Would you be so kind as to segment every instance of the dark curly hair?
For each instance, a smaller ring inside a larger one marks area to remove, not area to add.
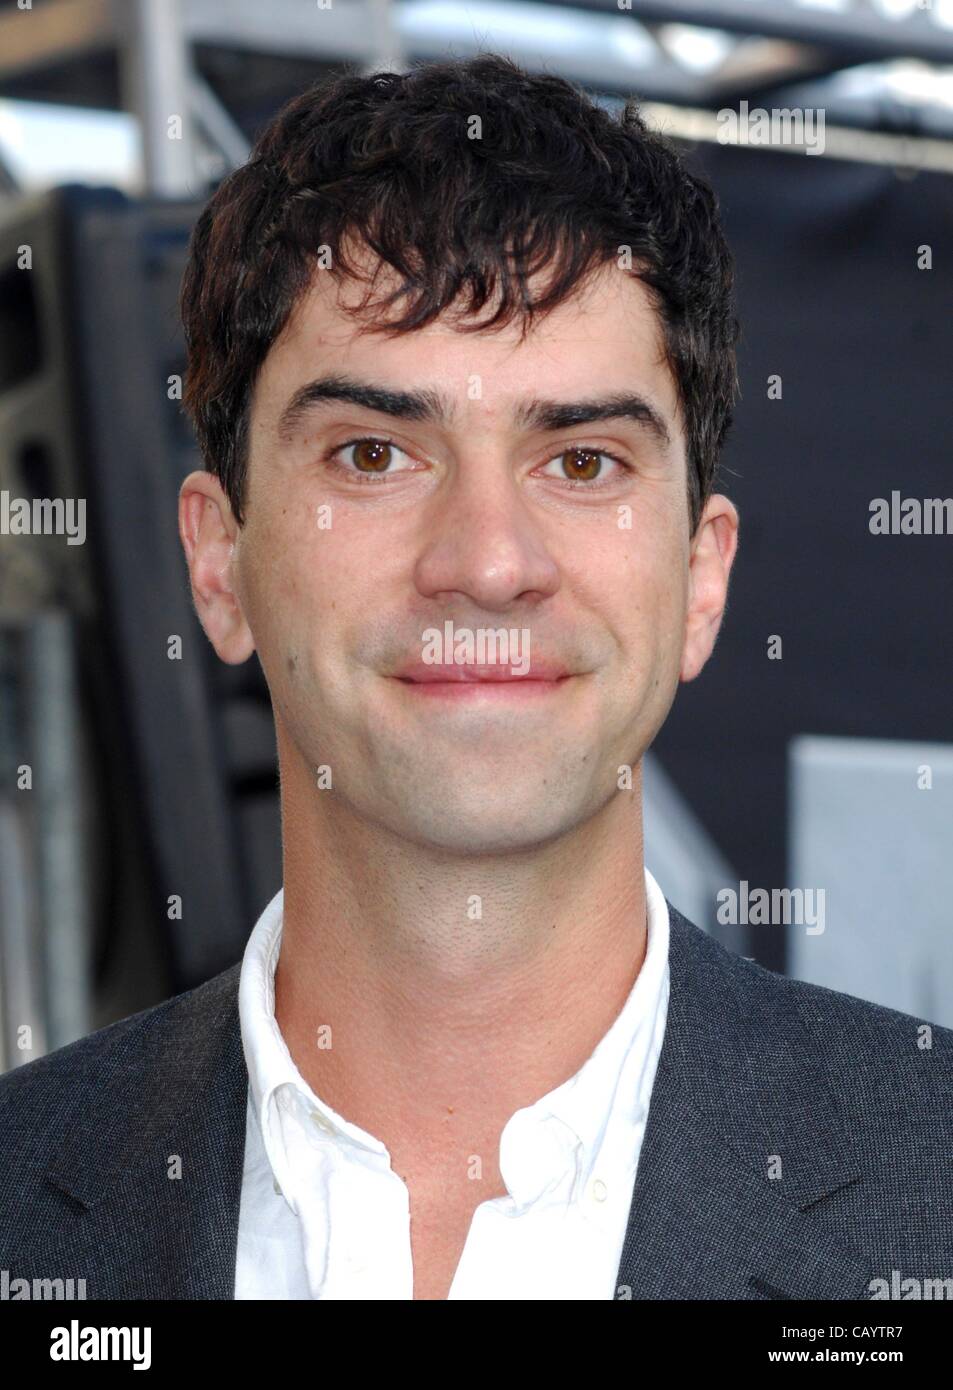
[[[348,243],[364,245],[399,272],[404,285],[374,306],[378,312],[406,296],[405,313],[374,326],[389,335],[410,332],[429,323],[466,291],[465,312],[472,317],[500,291],[497,310],[486,322],[470,321],[460,331],[477,331],[518,318],[524,336],[534,318],[566,300],[586,275],[630,248],[631,271],[648,287],[663,327],[666,358],[678,388],[686,438],[692,533],[715,482],[719,452],[733,413],[737,379],[732,258],[720,225],[715,195],[706,179],[686,169],[676,149],[647,127],[632,99],[616,119],[569,81],[549,74],[531,75],[503,56],[485,53],[469,60],[422,63],[407,73],[344,74],[315,86],[289,102],[262,131],[247,162],[221,182],[194,226],[180,299],[188,356],[183,404],[196,431],[205,466],[219,477],[239,525],[244,523],[249,403],[259,369],[311,278],[321,252],[332,273],[361,277],[347,257]],[[546,292],[532,301],[526,279],[547,266]],[[474,116],[482,120],[481,138],[470,138]]]

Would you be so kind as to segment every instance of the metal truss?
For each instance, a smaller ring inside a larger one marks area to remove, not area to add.
[[[173,197],[195,192],[210,169],[232,167],[245,157],[253,130],[285,94],[280,82],[302,83],[347,64],[370,70],[407,67],[412,61],[497,48],[531,70],[557,71],[609,99],[630,96],[684,110],[684,117],[668,122],[676,135],[687,124],[707,133],[705,116],[729,105],[792,101],[826,108],[828,123],[903,139],[911,163],[946,168],[946,151],[915,154],[917,137],[953,141],[953,104],[905,101],[874,84],[869,100],[846,99],[835,77],[846,70],[906,58],[940,73],[953,62],[953,28],[941,23],[938,0],[912,0],[907,15],[892,17],[878,0],[847,0],[837,9],[802,0],[516,0],[490,6],[486,0],[460,5],[430,0],[316,0],[81,0],[37,0],[30,11],[0,0],[0,94],[125,108],[137,114],[141,125],[147,188]],[[685,37],[693,32],[714,41],[715,59],[702,65],[685,61]],[[167,139],[168,119],[174,113],[182,123],[182,139]]]

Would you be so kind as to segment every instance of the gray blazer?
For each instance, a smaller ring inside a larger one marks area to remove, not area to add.
[[[669,905],[671,989],[668,1018],[618,1273],[617,1299],[857,1299],[941,1296],[926,1281],[950,1280],[946,1297],[953,1296],[953,1030],[932,1026],[932,1047],[917,1046],[924,1024],[908,1015],[777,975],[728,952]],[[237,1008],[239,964],[198,987],[0,1076],[0,1267],[13,1279],[85,1279],[89,1299],[228,1299],[233,1298],[248,1086]],[[172,1155],[181,1156],[181,1180],[167,1176]]]

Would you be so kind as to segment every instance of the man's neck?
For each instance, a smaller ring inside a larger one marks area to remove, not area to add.
[[[602,812],[569,834],[530,853],[463,858],[419,847],[353,817],[319,793],[299,796],[283,776],[284,872],[283,934],[276,976],[276,1020],[300,1073],[326,1105],[380,1139],[411,1166],[456,1162],[461,1152],[497,1154],[499,1133],[513,1112],[534,1102],[577,1072],[616,1019],[642,966],[647,943],[640,790],[615,797]]]

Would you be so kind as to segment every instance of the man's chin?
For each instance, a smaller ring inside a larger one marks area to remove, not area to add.
[[[512,797],[505,805],[502,798],[497,806],[487,802],[477,809],[449,809],[444,802],[437,813],[426,813],[409,819],[402,825],[392,827],[400,836],[424,849],[465,857],[495,856],[534,851],[558,839],[572,828],[572,817],[555,814],[553,806],[531,808],[513,803]]]

